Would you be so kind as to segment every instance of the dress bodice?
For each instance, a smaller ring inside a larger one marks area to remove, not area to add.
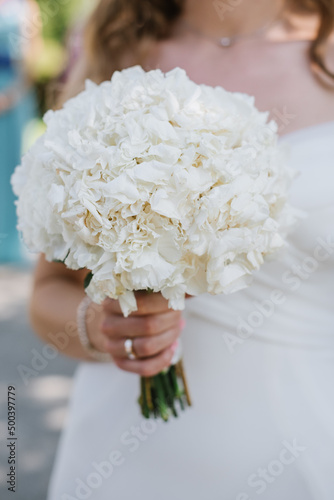
[[[291,204],[305,212],[305,216],[290,235],[288,240],[289,244],[273,261],[266,262],[259,272],[255,274],[253,284],[247,289],[232,295],[211,296],[207,295],[188,300],[187,308],[191,313],[216,322],[229,334],[224,337],[229,347],[237,348],[239,340],[252,336],[264,339],[313,346],[328,345],[328,336],[334,346],[334,288],[334,121],[287,134],[280,140],[287,148],[291,165],[300,173],[291,188]]]

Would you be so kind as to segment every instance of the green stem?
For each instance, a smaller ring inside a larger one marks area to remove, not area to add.
[[[145,383],[145,378],[143,377],[141,377],[141,396],[140,398],[142,413],[143,416],[148,419],[150,416],[149,408],[148,407],[146,398]]]
[[[169,371],[169,376],[174,389],[175,396],[178,400],[182,411],[185,409],[183,401],[183,394],[179,386],[176,373],[176,368],[174,364]]]
[[[141,377],[141,394],[139,398],[139,402],[142,414],[146,419],[152,417],[157,418],[161,417],[164,421],[168,421],[171,414],[178,418],[176,406],[178,400],[181,410],[184,410],[187,405],[191,405],[190,397],[182,362],[180,362],[153,377]]]
[[[164,391],[160,378],[159,374],[153,377],[155,389],[156,389],[157,397],[157,404],[159,409],[159,413],[161,417],[162,417],[164,421],[168,421],[169,414],[168,413],[168,406],[166,403]]]
[[[174,416],[174,417],[178,417],[174,404],[175,396],[175,394],[173,390],[173,386],[170,383],[170,381],[168,375],[168,371],[167,374],[162,374],[160,375],[161,381],[162,384],[165,392],[167,403],[172,412]]]

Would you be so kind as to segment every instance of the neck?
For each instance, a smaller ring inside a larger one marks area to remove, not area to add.
[[[223,1],[211,0],[186,0],[185,10],[182,18],[193,27],[211,36],[222,37],[230,37],[250,34],[264,26],[274,21],[282,11],[285,0],[227,0]]]

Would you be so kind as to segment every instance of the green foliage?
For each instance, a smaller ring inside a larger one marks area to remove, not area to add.
[[[93,273],[91,272],[89,272],[86,276],[84,282],[84,288],[86,289],[89,285],[93,277]]]
[[[77,24],[82,22],[89,12],[94,6],[96,0],[35,0],[39,6],[41,21],[41,25],[35,17],[34,24],[42,27],[43,42],[40,52],[31,65],[31,74],[36,86],[40,111],[41,117],[49,107],[52,107],[57,97],[57,79],[61,74],[66,66],[67,56],[66,37]]]
[[[53,39],[62,42],[71,23],[76,12],[80,12],[80,0],[37,0],[40,10],[43,23],[43,36],[48,39]]]

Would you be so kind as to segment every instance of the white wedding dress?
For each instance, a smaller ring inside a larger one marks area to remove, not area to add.
[[[257,274],[250,288],[230,296],[202,296],[188,300],[184,315],[187,323],[183,336],[184,360],[194,406],[169,423],[145,420],[140,416],[137,402],[139,382],[138,376],[121,371],[112,364],[82,364],[76,374],[68,421],[62,436],[50,485],[48,500],[90,499],[95,500],[189,500],[334,500],[334,121],[288,134],[281,140],[291,148],[291,163],[300,173],[291,190],[291,202],[308,214],[290,237],[290,244],[277,261],[267,262]]]

